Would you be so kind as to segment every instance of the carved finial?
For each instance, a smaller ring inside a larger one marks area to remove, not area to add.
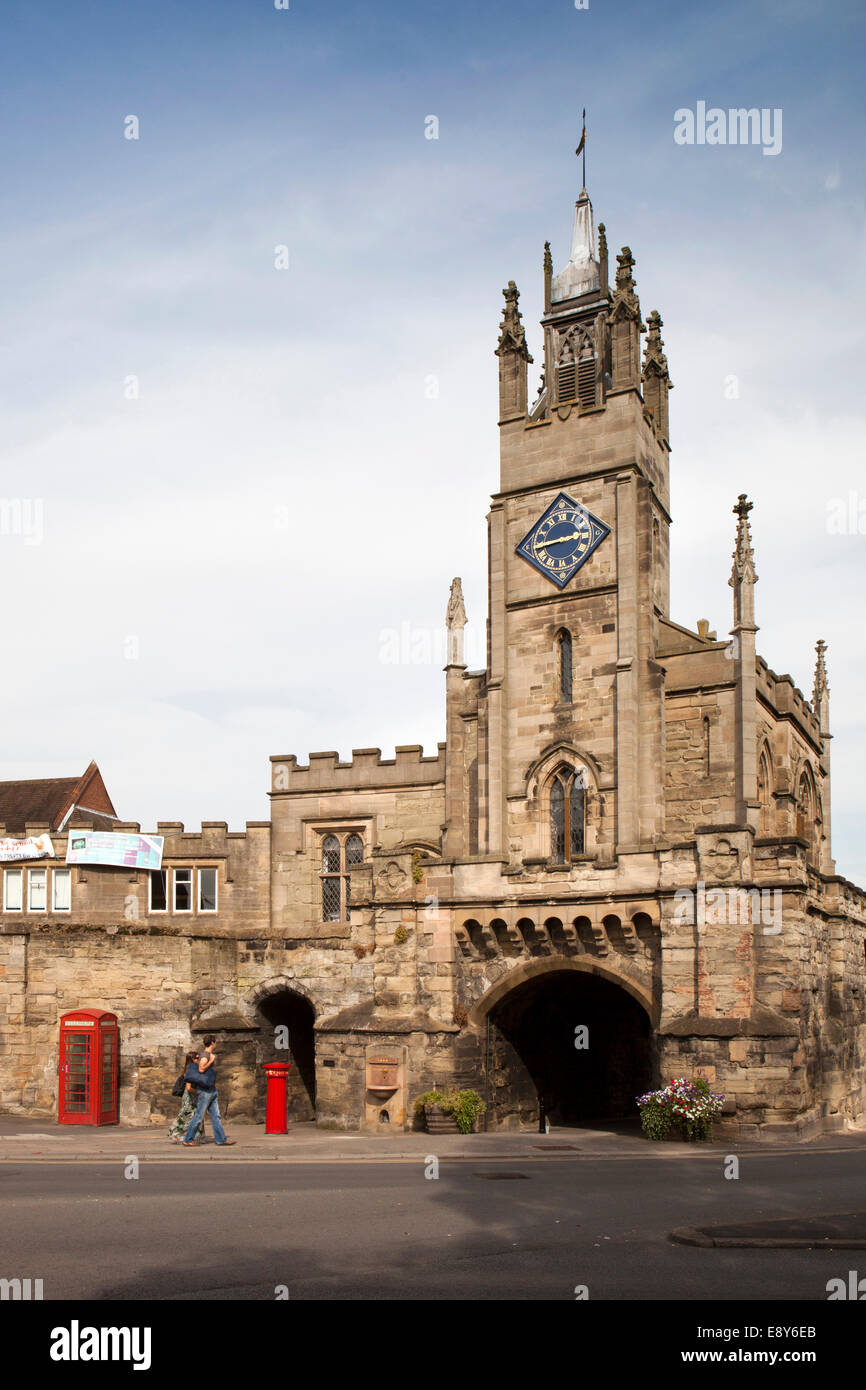
[[[752,547],[750,525],[748,516],[753,507],[753,503],[747,500],[746,494],[740,494],[736,505],[732,510],[738,517],[736,548],[733,554],[734,563],[730,583],[747,581],[753,583],[757,580],[754,565],[754,553]]]
[[[824,656],[826,649],[826,643],[819,638],[815,649],[817,654],[813,690],[812,704],[814,709],[817,709],[821,701],[829,692]]]
[[[514,352],[524,357],[530,364],[533,360],[527,349],[524,329],[518,305],[519,293],[515,282],[511,279],[503,292],[505,302],[498,346],[494,354],[498,356],[505,352]]]
[[[753,508],[753,503],[747,500],[747,494],[739,494],[737,503],[732,510],[735,515],[737,515],[741,523],[744,523],[748,529],[748,514]]]
[[[635,264],[630,248],[626,245],[617,256],[616,286],[618,290],[634,290],[635,284],[632,274]]]
[[[663,350],[663,344],[660,333],[663,322],[657,310],[652,310],[648,317],[643,372],[643,379],[646,380],[648,369],[655,371],[657,375],[666,379],[670,387],[667,358]]]
[[[455,577],[452,581],[446,613],[447,642],[448,650],[448,664],[463,665],[463,633],[467,620],[460,577]]]
[[[640,321],[640,307],[634,279],[632,274],[635,264],[630,248],[625,246],[617,256],[618,267],[616,271],[612,313],[618,316],[624,311],[628,317],[639,322],[640,331],[644,331],[644,326]]]
[[[549,240],[544,243],[544,259],[543,266],[545,272],[552,272],[552,259]]]
[[[598,227],[599,271],[599,282],[602,293],[608,294],[608,278],[609,272],[608,265],[609,259],[605,225],[601,222]]]

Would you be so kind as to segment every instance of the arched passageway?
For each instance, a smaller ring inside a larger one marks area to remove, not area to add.
[[[650,1087],[653,1077],[653,1041],[649,1017],[643,1007],[624,989],[599,975],[573,971],[547,972],[517,985],[490,1009],[487,1043],[490,1120],[492,1127],[543,1127],[545,1115],[552,1125],[637,1117],[635,1097]]]
[[[263,1062],[284,1061],[291,1063],[287,1093],[288,1116],[290,1121],[309,1121],[315,1119],[315,1075],[314,1008],[306,998],[286,988],[273,991],[258,1001],[256,1012],[259,1028],[257,1043],[257,1108],[259,1120],[264,1118],[266,1081],[262,1068]],[[277,1032],[282,1028],[288,1033],[288,1048],[277,1046],[286,1036]]]

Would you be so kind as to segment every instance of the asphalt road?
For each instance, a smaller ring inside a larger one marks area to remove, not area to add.
[[[676,1226],[845,1211],[865,1206],[864,1154],[853,1152],[743,1155],[738,1180],[725,1179],[723,1153],[686,1154],[674,1164],[624,1158],[442,1162],[438,1179],[425,1179],[423,1163],[390,1160],[348,1165],[142,1164],[138,1179],[126,1178],[123,1165],[86,1163],[0,1166],[0,1277],[43,1278],[45,1300],[273,1300],[280,1285],[292,1300],[366,1299],[574,1300],[576,1285],[586,1285],[591,1300],[826,1300],[826,1281],[855,1269],[866,1275],[866,1252],[846,1250],[702,1249],[673,1244],[668,1233]]]

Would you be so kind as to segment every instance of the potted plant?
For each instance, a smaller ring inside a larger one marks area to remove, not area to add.
[[[456,1133],[468,1134],[472,1132],[479,1117],[487,1107],[478,1093],[470,1089],[448,1091],[431,1090],[420,1096],[415,1103],[415,1114],[424,1116],[427,1132],[431,1134]]]
[[[644,1133],[652,1140],[674,1139],[693,1140],[708,1140],[711,1136],[713,1122],[722,1112],[724,1096],[711,1092],[706,1078],[699,1076],[694,1080],[684,1077],[673,1079],[668,1086],[636,1098]]]

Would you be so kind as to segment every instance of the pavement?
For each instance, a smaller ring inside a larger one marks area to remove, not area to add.
[[[163,1126],[146,1128],[122,1125],[98,1127],[59,1124],[52,1120],[0,1114],[0,1162],[123,1162],[130,1154],[144,1162],[177,1163],[221,1162],[264,1163],[318,1163],[420,1161],[429,1153],[451,1161],[605,1158],[675,1162],[710,1159],[730,1153],[835,1153],[858,1148],[866,1155],[866,1128],[809,1141],[735,1142],[729,1139],[697,1144],[678,1142],[651,1143],[644,1137],[637,1122],[616,1122],[598,1127],[584,1126],[552,1129],[550,1133],[501,1131],[468,1135],[438,1135],[402,1130],[366,1133],[323,1130],[312,1123],[290,1125],[286,1135],[265,1135],[263,1125],[226,1122],[228,1136],[236,1141],[232,1147],[216,1146],[207,1124],[205,1143],[190,1149],[170,1142]]]

